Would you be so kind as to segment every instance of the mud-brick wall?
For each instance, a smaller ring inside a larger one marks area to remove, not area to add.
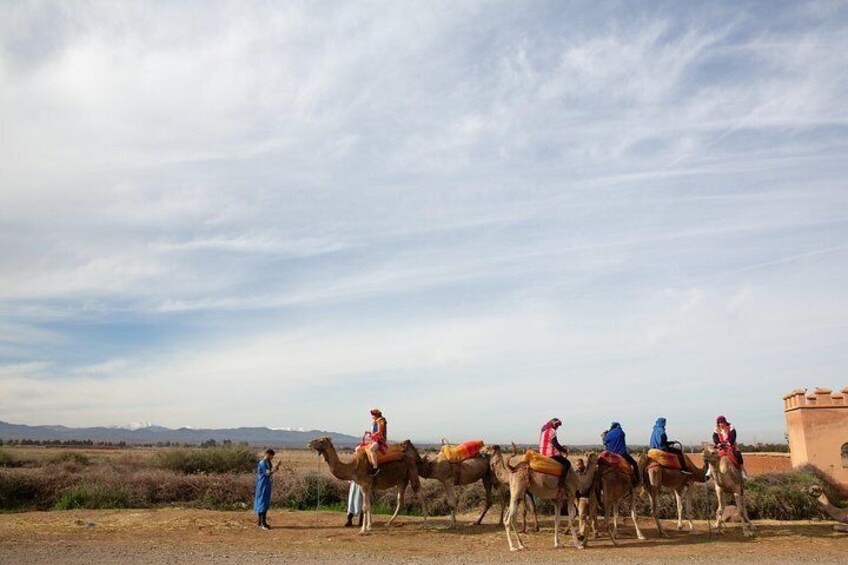
[[[848,386],[840,392],[835,392],[826,388],[817,388],[812,391],[798,389],[784,396],[784,406],[793,467],[811,464],[830,475],[840,483],[848,485],[848,459],[842,456],[843,446],[848,444]]]

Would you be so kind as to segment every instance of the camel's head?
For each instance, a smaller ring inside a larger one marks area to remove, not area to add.
[[[409,455],[413,456],[417,460],[415,461],[422,459],[417,449],[411,441],[407,439],[400,443],[403,450]]]
[[[492,444],[488,444],[481,447],[480,454],[484,456],[490,458],[497,455],[501,454],[501,449],[499,445]]]
[[[704,461],[712,463],[717,464],[720,458],[718,452],[714,447],[706,442],[702,444],[702,456]]]
[[[317,438],[312,440],[308,443],[308,447],[318,452],[319,453],[323,453],[328,447],[332,446],[331,438],[327,437],[323,437],[321,438]]]
[[[813,497],[816,498],[820,497],[823,493],[823,489],[818,485],[812,485],[806,489],[807,494],[808,494]]]

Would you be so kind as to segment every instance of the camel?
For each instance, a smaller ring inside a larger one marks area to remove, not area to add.
[[[485,448],[481,451],[481,455],[486,458],[490,466],[492,473],[493,484],[499,494],[501,503],[501,513],[498,525],[503,525],[506,506],[506,496],[509,491],[509,482],[510,472],[505,465],[494,465],[493,461],[495,457],[501,458],[502,462],[508,461],[509,456],[500,452],[500,446],[493,445]],[[520,533],[526,534],[527,526],[527,512],[528,508],[532,511],[534,519],[534,531],[539,533],[540,529],[538,519],[537,508],[533,496],[528,492],[525,497],[523,507],[523,523]],[[517,455],[517,446],[513,445],[513,455]]]
[[[692,464],[691,474],[684,474],[680,470],[656,465],[650,467],[651,460],[646,456],[639,460],[639,470],[644,490],[650,498],[652,515],[655,520],[660,536],[668,537],[659,520],[659,510],[658,497],[663,489],[672,490],[675,495],[678,515],[677,530],[682,530],[683,494],[686,498],[686,511],[690,534],[694,532],[694,526],[691,519],[692,493],[689,487],[695,483],[705,483],[707,466],[699,468]]]
[[[499,476],[505,476],[504,471],[509,472],[510,504],[504,524],[510,551],[516,551],[526,549],[515,526],[515,521],[518,505],[528,492],[540,498],[555,500],[554,523],[554,548],[560,548],[559,537],[560,511],[564,497],[568,510],[568,524],[575,547],[582,550],[585,546],[585,538],[579,540],[574,525],[576,510],[575,500],[578,492],[590,488],[597,464],[597,454],[589,455],[589,464],[584,474],[579,477],[571,467],[566,475],[564,491],[559,488],[560,478],[532,471],[529,466],[518,456],[506,461],[500,455],[499,446],[488,446],[484,449],[490,456],[492,467]],[[511,532],[515,534],[517,545],[513,544]]]
[[[813,485],[807,489],[807,493],[811,496],[817,499],[822,510],[826,513],[833,519],[842,523],[833,526],[835,531],[848,533],[848,508],[842,508],[835,505],[831,502],[827,495],[821,487],[817,485]]]
[[[322,455],[329,466],[332,473],[337,479],[357,482],[363,493],[363,508],[364,518],[360,534],[371,533],[371,494],[373,490],[383,490],[398,486],[397,507],[386,525],[391,525],[403,504],[406,488],[410,483],[422,507],[424,523],[427,523],[427,507],[421,491],[416,463],[410,449],[411,443],[407,441],[403,442],[406,457],[400,460],[381,464],[379,474],[373,476],[368,473],[369,464],[364,450],[357,453],[352,461],[345,463],[340,460],[330,438],[325,437],[311,440],[308,446]]]
[[[614,545],[618,545],[617,536],[618,503],[629,496],[630,504],[630,513],[638,539],[642,540],[646,539],[639,527],[636,515],[636,487],[635,478],[631,472],[625,472],[613,466],[608,465],[605,461],[599,460],[597,470],[594,477],[593,490],[586,503],[582,500],[579,506],[581,521],[591,523],[596,538],[597,536],[597,506],[601,501],[605,514],[605,524],[609,535]]]
[[[740,470],[727,455],[721,456],[717,450],[705,444],[702,454],[705,462],[709,467],[710,474],[713,479],[718,503],[715,526],[717,533],[721,534],[724,521],[724,504],[723,495],[727,493],[733,496],[742,521],[743,534],[747,537],[752,537],[754,533],[754,527],[749,518],[744,499],[744,481]]]
[[[492,497],[493,477],[488,458],[477,456],[458,463],[451,463],[440,454],[436,458],[432,459],[426,455],[422,457],[414,446],[410,443],[410,450],[416,462],[419,476],[428,479],[439,480],[445,489],[449,505],[451,509],[451,528],[456,527],[456,509],[457,505],[454,485],[468,485],[481,480],[485,491],[486,501],[484,509],[475,524],[479,525],[492,505]]]

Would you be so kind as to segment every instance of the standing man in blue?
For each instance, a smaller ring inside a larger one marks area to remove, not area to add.
[[[602,441],[606,450],[621,456],[631,465],[636,481],[637,485],[639,481],[638,465],[636,461],[629,453],[626,444],[626,438],[625,433],[618,422],[611,422],[610,429],[602,434]]]
[[[255,491],[254,510],[258,515],[258,519],[257,526],[265,530],[271,529],[267,522],[267,513],[270,507],[272,487],[272,476],[279,468],[279,460],[273,468],[271,463],[275,453],[273,449],[267,449],[257,466],[257,474]]]

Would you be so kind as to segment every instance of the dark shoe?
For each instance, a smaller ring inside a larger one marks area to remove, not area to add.
[[[373,477],[379,474],[380,470],[379,467],[377,468],[373,468],[369,469],[369,475]]]
[[[347,520],[345,524],[344,523],[344,527],[352,527],[353,525],[353,514],[347,514]]]
[[[267,531],[272,529],[271,528],[268,524],[263,524],[261,527],[262,529]]]

